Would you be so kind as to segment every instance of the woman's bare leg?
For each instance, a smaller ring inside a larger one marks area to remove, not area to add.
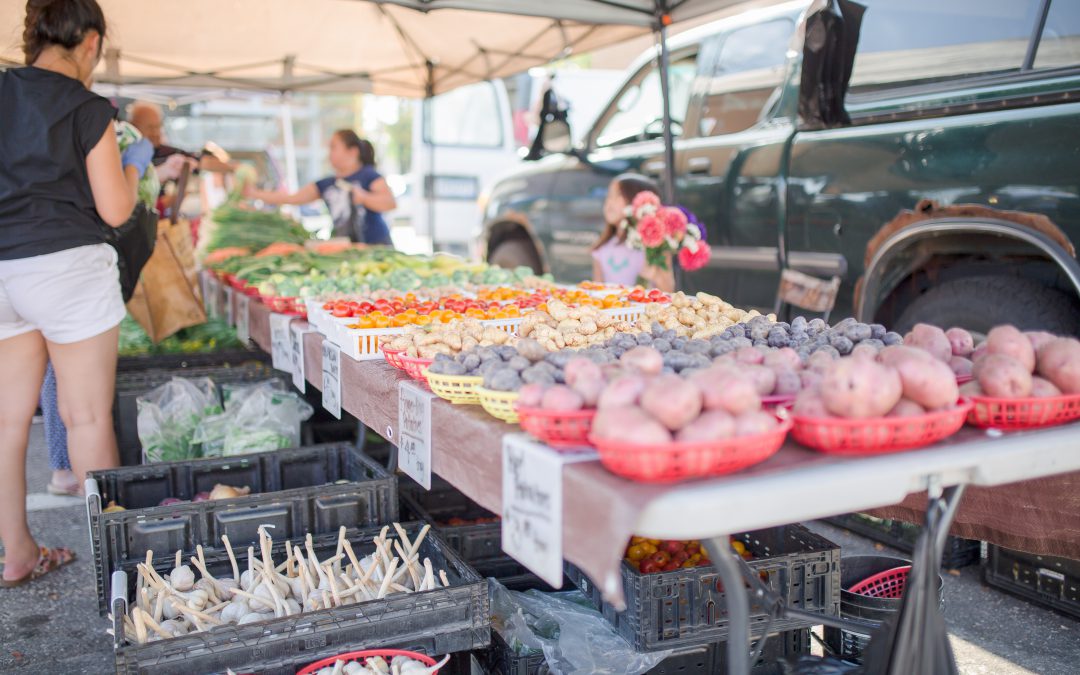
[[[5,551],[3,578],[10,580],[21,578],[33,568],[39,558],[37,545],[29,530],[26,518],[26,454],[29,432],[44,375],[46,356],[45,342],[39,332],[33,331],[0,341],[0,362],[3,373],[3,382],[0,388],[0,535]]]
[[[72,469],[80,483],[85,480],[87,471],[116,467],[118,463],[118,452],[112,420],[112,407],[114,398],[119,326],[84,341],[67,344],[48,343],[48,353],[56,373],[59,411],[68,432],[68,448]]]

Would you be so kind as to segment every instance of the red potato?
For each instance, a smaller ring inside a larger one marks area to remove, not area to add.
[[[1035,352],[1030,340],[1014,326],[1008,325],[1004,325],[991,328],[986,341],[988,354],[1000,354],[1008,356],[1017,361],[1027,368],[1029,373],[1034,372],[1036,363]]]
[[[952,356],[966,357],[970,355],[974,349],[974,339],[970,332],[962,328],[954,327],[944,332],[950,343]]]
[[[949,366],[956,376],[969,376],[972,374],[973,366],[973,362],[965,357],[957,356],[953,356],[949,361]]]
[[[519,391],[519,395],[517,405],[526,408],[537,408],[541,406],[543,398],[547,385],[536,383],[524,384]]]
[[[823,399],[817,391],[804,390],[797,395],[792,409],[794,414],[799,416],[813,418],[826,418],[831,416],[826,407]]]
[[[973,363],[978,362],[981,358],[985,356],[987,352],[987,343],[984,341],[975,347],[970,357]]]
[[[681,442],[705,442],[729,438],[734,435],[736,426],[735,418],[721,410],[705,411],[696,419],[675,434],[675,440]]]
[[[799,372],[792,369],[782,368],[774,369],[776,380],[772,393],[774,395],[784,395],[784,396],[797,394],[801,389],[801,380]]]
[[[737,350],[734,354],[736,360],[740,363],[758,365],[763,364],[765,356],[764,352],[754,347],[744,347]]]
[[[879,350],[871,345],[862,343],[855,345],[850,354],[851,357],[856,358],[860,358],[874,360],[877,356]]]
[[[894,367],[901,377],[903,396],[930,410],[952,406],[959,396],[955,373],[946,363],[936,360],[918,361],[920,360],[901,360]]]
[[[775,370],[780,368],[784,368],[797,371],[803,369],[803,363],[797,352],[789,347],[785,347],[777,350],[771,351],[764,356],[763,364]]]
[[[821,388],[822,397],[829,412],[840,417],[861,419],[882,417],[890,411],[901,398],[902,386],[900,377],[895,369],[875,362],[858,359],[838,359],[825,375]]]
[[[1031,396],[1039,398],[1055,397],[1063,395],[1061,390],[1051,382],[1041,377],[1032,377],[1032,383]]]
[[[638,375],[625,375],[612,381],[605,387],[598,400],[597,407],[603,409],[636,405],[645,387],[645,379]]]
[[[742,376],[750,379],[754,384],[759,395],[764,396],[769,395],[774,389],[776,385],[777,377],[775,372],[767,367],[748,364],[741,368],[740,372]]]
[[[941,361],[947,361],[952,354],[951,342],[942,329],[925,323],[917,323],[904,339],[904,344],[922,349]]]
[[[602,379],[579,379],[570,387],[583,398],[584,407],[591,408],[596,407],[600,397],[606,386],[606,382]]]
[[[877,362],[894,367],[898,364],[905,361],[912,360],[919,362],[927,362],[935,359],[933,356],[924,350],[916,347],[901,345],[886,346],[877,354]]]
[[[594,419],[591,433],[599,438],[641,445],[657,445],[669,443],[672,439],[670,432],[636,405],[599,410]]]
[[[735,429],[734,433],[736,437],[753,436],[760,435],[772,431],[778,426],[778,422],[773,414],[762,411],[744,414],[735,419]]]
[[[631,372],[622,365],[616,362],[617,363],[606,363],[601,365],[600,368],[605,382],[611,382]]]
[[[640,398],[641,407],[659,422],[672,431],[677,431],[698,417],[702,409],[703,399],[701,390],[694,384],[675,375],[662,375],[651,380],[646,386]]]
[[[1065,394],[1073,394],[1080,393],[1080,341],[1074,338],[1058,338],[1042,346],[1038,353],[1038,371],[1040,375],[1052,383]]]
[[[832,365],[834,358],[831,353],[824,351],[816,351],[809,356],[807,363],[807,368],[823,373]]]
[[[805,370],[799,373],[801,386],[802,391],[808,390],[819,391],[823,378],[823,374],[819,372],[810,370]]]
[[[1003,354],[988,354],[975,364],[974,374],[986,396],[998,398],[1023,398],[1030,395],[1032,387],[1032,375],[1025,365],[1013,358]]]
[[[891,418],[904,417],[914,417],[922,415],[926,413],[925,409],[917,403],[906,398],[902,398],[886,416]]]
[[[761,400],[756,388],[750,379],[726,371],[716,372],[714,367],[691,376],[690,380],[703,392],[703,409],[708,410],[721,410],[733,415],[739,415],[761,409]]]
[[[637,346],[623,353],[619,360],[619,362],[630,368],[635,369],[645,375],[656,375],[660,374],[663,368],[663,356],[659,351],[651,347],[645,346]]]
[[[1043,331],[1025,331],[1024,334],[1028,339],[1036,353],[1044,345],[1056,339],[1058,337],[1051,333]]]
[[[580,410],[585,406],[585,402],[582,396],[576,390],[564,385],[553,385],[544,392],[541,403],[541,407],[546,410],[561,411],[571,411]]]
[[[564,377],[566,384],[572,386],[576,383],[585,380],[602,381],[603,375],[599,366],[590,359],[583,357],[577,357],[568,361],[564,369]]]
[[[959,390],[960,395],[966,397],[981,397],[986,395],[977,381],[970,381],[961,386]]]

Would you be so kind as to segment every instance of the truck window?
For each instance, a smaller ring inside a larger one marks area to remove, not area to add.
[[[1080,5],[1073,0],[1055,0],[1050,7],[1033,67],[1037,69],[1066,67],[1080,64]]]
[[[662,102],[659,73],[655,63],[651,63],[620,92],[613,105],[601,119],[606,119],[597,136],[597,147],[607,147],[659,137],[662,133]],[[695,56],[688,56],[672,61],[670,65],[670,114],[674,123],[672,129],[675,136],[681,135],[682,124],[685,120],[692,84],[695,74]]]
[[[425,115],[424,140],[438,146],[451,146],[497,148],[503,144],[503,128],[500,107],[494,86],[489,82],[482,82],[452,90],[434,97],[428,102],[430,114]]]
[[[867,8],[863,18],[850,89],[854,94],[881,89],[977,76],[1020,72],[1035,23],[1041,0],[863,0]]]
[[[698,128],[699,136],[710,136],[728,134],[744,130],[755,124],[774,91],[782,82],[788,45],[794,30],[794,23],[786,18],[749,26],[736,30],[724,38],[714,66],[708,74]]]

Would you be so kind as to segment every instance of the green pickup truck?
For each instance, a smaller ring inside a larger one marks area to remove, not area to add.
[[[852,316],[905,330],[919,320],[982,331],[1000,322],[1080,334],[1080,271],[1073,244],[1080,236],[1080,0],[865,0],[858,46],[847,58],[851,82],[844,102],[850,122],[826,128],[798,114],[810,2],[799,0],[745,13],[688,31],[670,40],[671,115],[675,134],[675,198],[705,223],[714,254],[707,268],[681,277],[684,290],[709,290],[740,306],[773,307],[782,268],[842,281],[833,316]],[[534,162],[492,186],[485,208],[483,237],[488,261],[506,265],[527,264],[569,282],[591,275],[590,247],[601,229],[601,206],[610,177],[627,170],[660,177],[665,169],[660,85],[654,53],[643,54],[579,148]]]

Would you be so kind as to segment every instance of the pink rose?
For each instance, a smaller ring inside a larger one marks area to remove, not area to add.
[[[664,242],[664,227],[658,218],[652,215],[648,215],[639,220],[636,228],[643,244],[647,248],[653,248],[658,246]]]
[[[631,204],[633,212],[636,214],[643,208],[650,205],[654,210],[660,207],[661,202],[659,196],[650,191],[644,191],[637,194],[633,199]]]
[[[708,244],[701,242],[696,242],[696,246],[692,248],[688,246],[681,249],[678,254],[678,259],[679,263],[686,271],[693,271],[701,268],[706,265],[711,256],[711,250]]]
[[[656,216],[664,226],[666,235],[678,241],[684,237],[687,231],[688,220],[684,214],[679,209],[671,207],[662,207],[657,211]]]

